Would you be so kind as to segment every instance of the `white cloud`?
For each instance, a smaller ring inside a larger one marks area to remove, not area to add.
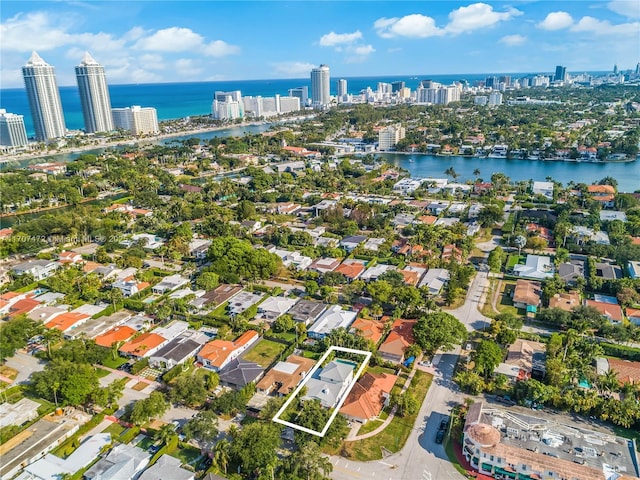
[[[209,43],[203,49],[203,53],[208,56],[217,57],[221,57],[240,53],[240,47],[238,46],[229,44],[221,40],[217,40]]]
[[[518,34],[513,34],[515,35],[508,35],[503,37],[498,41],[508,46],[518,46],[523,44],[526,42],[527,38],[523,36]]]
[[[182,58],[175,61],[175,72],[181,76],[196,76],[200,75],[203,71],[202,62],[187,58]]]
[[[571,31],[576,32],[586,32],[590,34],[604,36],[616,36],[632,38],[637,38],[637,35],[640,30],[640,22],[634,22],[619,24],[612,24],[607,20],[601,20],[588,16],[584,16],[576,24],[571,27]]]
[[[447,32],[456,33],[468,32],[479,29],[493,26],[502,21],[508,20],[516,16],[522,15],[521,11],[511,8],[504,12],[500,12],[494,11],[492,6],[484,3],[476,3],[465,7],[461,7],[453,11],[449,15],[449,23],[445,28]]]
[[[573,20],[572,16],[568,13],[563,11],[556,11],[548,14],[542,22],[538,23],[538,27],[542,29],[551,31],[564,29],[569,27],[573,24]]]
[[[608,3],[607,7],[612,11],[628,18],[636,19],[640,18],[640,2],[637,0],[613,0]]]
[[[343,44],[349,44],[361,39],[362,39],[362,33],[358,30],[352,33],[347,33],[339,34],[332,31],[329,33],[324,35],[320,38],[319,45],[321,46],[330,47],[337,46]]]
[[[312,63],[289,61],[284,61],[273,64],[273,72],[278,75],[303,76],[308,76],[313,68],[317,68],[317,65]]]
[[[150,51],[181,52],[179,51],[192,51],[201,47],[203,43],[203,37],[188,28],[171,27],[165,29],[159,30],[149,36],[141,38],[137,41],[134,47],[138,49]]]
[[[374,27],[380,37],[385,38],[401,37],[418,38],[424,38],[441,35],[445,32],[437,27],[433,18],[419,14],[411,14],[400,18],[396,17],[392,18],[380,18],[374,23]]]
[[[366,45],[363,45],[353,48],[353,53],[357,54],[355,55],[366,56],[375,52],[375,48],[371,45],[370,44]]]

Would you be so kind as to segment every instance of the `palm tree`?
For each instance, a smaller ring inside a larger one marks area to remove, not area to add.
[[[452,178],[455,182],[456,179],[459,175],[455,170],[453,167],[450,167],[444,171],[445,174],[452,177]]]
[[[480,175],[481,173],[480,169],[476,168],[475,170],[474,168],[473,174],[476,178],[476,181],[477,179]]]
[[[166,424],[161,427],[154,435],[154,440],[159,440],[162,444],[166,445],[171,439],[176,434],[174,425],[170,424]]]
[[[223,471],[226,475],[228,465],[230,461],[230,449],[231,443],[226,439],[221,439],[215,446],[213,449],[213,463],[218,469]]]

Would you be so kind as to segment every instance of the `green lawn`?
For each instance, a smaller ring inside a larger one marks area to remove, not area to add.
[[[107,370],[101,368],[97,368],[96,371],[98,378],[102,378],[108,376],[111,372]]]
[[[393,418],[390,424],[381,432],[373,437],[363,440],[352,442],[344,442],[342,449],[348,457],[358,461],[369,461],[382,459],[382,447],[394,453],[402,449],[414,425],[418,414],[402,418],[397,416]],[[414,394],[420,405],[421,405],[432,381],[433,376],[427,373],[421,371],[417,371],[409,388],[409,391]]]
[[[360,427],[358,431],[358,435],[362,435],[370,432],[373,431],[381,425],[382,425],[383,421],[384,420],[371,420],[366,423]]]
[[[254,362],[264,367],[266,367],[272,363],[285,349],[286,345],[263,339],[256,344],[253,348],[243,355],[242,359],[249,361]]]
[[[111,368],[116,369],[121,365],[128,362],[128,359],[123,357],[117,356],[115,360],[114,360],[112,355],[110,355],[101,363],[105,366]]]
[[[194,447],[183,444],[182,448],[180,448],[170,453],[170,455],[181,460],[183,464],[191,464],[195,462],[201,455],[200,450]]]
[[[516,282],[512,281],[503,281],[502,290],[499,294],[498,300],[496,303],[497,310],[501,313],[510,313],[517,316],[519,315],[518,309],[513,306],[513,291],[515,290]]]
[[[146,451],[147,450],[153,445],[155,444],[155,440],[149,436],[144,436],[144,437],[136,446],[141,449]]]
[[[512,254],[508,256],[506,268],[507,268],[507,271],[513,268],[515,265],[520,264],[524,264],[526,260],[526,257],[522,255]]]
[[[127,428],[123,426],[118,423],[113,423],[107,427],[103,432],[104,433],[110,433],[113,440],[114,439],[115,439],[121,435],[126,429]]]

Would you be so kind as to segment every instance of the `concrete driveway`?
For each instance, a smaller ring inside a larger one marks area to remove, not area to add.
[[[47,362],[41,360],[34,356],[21,352],[17,352],[14,356],[6,360],[6,365],[18,371],[14,384],[19,384],[26,383],[33,372],[43,371]]]

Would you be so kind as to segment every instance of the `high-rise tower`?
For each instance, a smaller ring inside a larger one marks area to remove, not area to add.
[[[554,79],[556,81],[566,81],[567,79],[566,71],[566,67],[564,66],[556,66],[556,69]]]
[[[86,132],[90,133],[110,131],[114,129],[111,108],[110,98],[103,66],[96,62],[88,52],[86,52],[80,64],[75,67],[76,77],[78,85]]]
[[[330,103],[330,71],[327,65],[322,64],[318,67],[311,70],[312,103],[314,107],[324,107]]]
[[[26,64],[22,69],[25,86],[29,102],[37,140],[42,141],[66,136],[66,129],[59,92],[53,67],[48,64],[34,51]]]

